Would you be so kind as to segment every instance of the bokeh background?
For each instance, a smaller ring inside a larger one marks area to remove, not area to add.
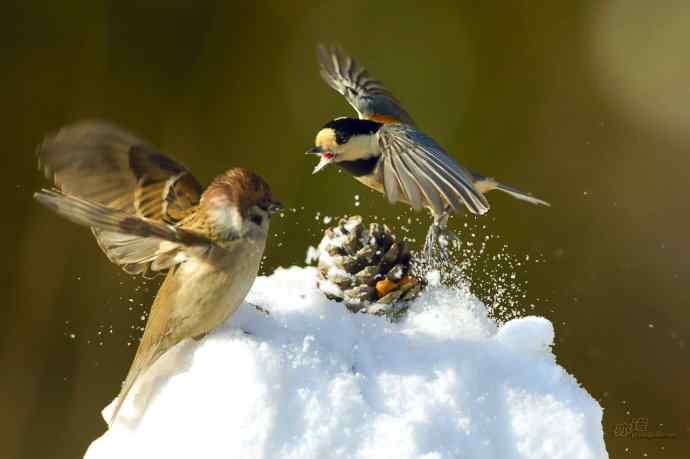
[[[10,458],[75,458],[106,428],[99,412],[115,395],[133,356],[143,317],[157,285],[126,277],[102,255],[88,232],[56,217],[32,201],[32,192],[47,184],[36,170],[34,148],[45,134],[80,118],[105,118],[127,127],[184,162],[204,183],[229,166],[240,165],[256,170],[272,184],[275,194],[296,211],[274,221],[264,269],[303,263],[306,247],[317,242],[323,225],[316,216],[356,213],[394,220],[405,208],[393,206],[334,169],[311,177],[313,159],[302,154],[321,125],[333,117],[350,114],[349,106],[319,79],[314,56],[316,42],[339,42],[400,97],[419,125],[469,167],[530,191],[552,202],[552,209],[532,207],[503,195],[490,195],[493,207],[488,217],[455,219],[454,226],[467,222],[507,244],[509,253],[541,260],[516,268],[526,295],[510,305],[549,317],[556,327],[558,361],[604,406],[604,428],[610,457],[686,458],[690,449],[690,414],[688,340],[690,336],[688,173],[690,162],[690,3],[683,1],[608,0],[567,2],[499,1],[323,1],[319,2],[85,1],[42,2],[5,0],[0,17],[0,114],[3,149],[0,188],[4,202],[0,230],[5,245],[1,274],[3,306],[0,310],[0,456]],[[647,418],[648,429],[676,436],[662,440],[635,440],[615,436],[616,424]],[[496,274],[490,259],[483,262],[488,277]],[[411,232],[422,235],[425,227],[413,223]]]

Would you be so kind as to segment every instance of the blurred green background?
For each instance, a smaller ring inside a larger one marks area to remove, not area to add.
[[[690,3],[683,1],[616,0],[563,2],[503,1],[343,1],[297,2],[83,1],[41,2],[5,0],[0,17],[0,94],[4,160],[0,185],[5,204],[1,227],[6,257],[1,267],[4,307],[0,308],[0,387],[4,408],[0,413],[0,456],[10,458],[78,458],[105,427],[99,412],[115,395],[131,361],[142,319],[157,285],[127,277],[105,259],[87,231],[60,219],[32,202],[32,192],[47,184],[36,170],[34,148],[46,133],[84,117],[105,118],[130,129],[188,165],[204,183],[230,166],[241,165],[255,170],[271,182],[275,195],[298,211],[274,221],[264,271],[303,262],[306,246],[316,244],[323,226],[314,216],[356,213],[391,218],[404,212],[333,169],[312,177],[313,159],[302,154],[323,122],[352,112],[343,100],[320,81],[314,56],[316,42],[339,42],[397,94],[419,124],[466,166],[542,196],[554,205],[546,210],[493,194],[490,216],[465,219],[502,239],[513,253],[541,258],[543,263],[529,264],[518,273],[527,284],[527,297],[518,305],[550,318],[556,327],[556,358],[603,405],[606,440],[611,457],[682,458],[690,452],[690,363],[687,346],[690,335],[688,175],[690,164]],[[657,441],[615,437],[615,425],[641,417],[648,419],[649,430],[675,434],[676,438]],[[412,231],[421,236],[426,228],[417,223]]]

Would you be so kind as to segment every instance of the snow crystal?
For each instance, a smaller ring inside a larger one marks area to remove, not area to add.
[[[320,254],[320,250],[312,246],[309,246],[306,253],[305,262],[308,265],[317,262]]]
[[[441,272],[438,270],[431,270],[426,274],[425,278],[429,285],[435,286],[439,286],[441,283]]]
[[[381,317],[350,313],[339,303],[328,301],[315,286],[316,269],[292,267],[258,279],[246,301],[271,311],[265,315],[246,303],[230,321],[200,341],[185,340],[159,360],[132,392],[113,428],[92,444],[85,456],[90,459],[167,457],[224,458],[421,458],[428,459],[463,458],[607,458],[603,440],[601,407],[556,363],[550,347],[555,336],[550,321],[539,317],[515,318],[499,328],[488,316],[486,307],[468,292],[438,286],[427,289],[412,305],[406,319],[394,324]],[[112,405],[103,411],[107,419]]]

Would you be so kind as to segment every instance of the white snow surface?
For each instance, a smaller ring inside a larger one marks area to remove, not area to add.
[[[134,389],[114,426],[92,444],[86,454],[87,459],[114,458],[373,458],[382,459],[503,458],[608,458],[603,439],[601,407],[555,360],[550,347],[555,336],[551,323],[543,317],[516,318],[499,328],[488,316],[485,306],[469,293],[438,287],[429,288],[414,302],[405,320],[394,324],[381,317],[349,313],[341,304],[327,300],[316,287],[316,269],[292,267],[258,279],[246,300],[271,311],[265,315],[246,302],[226,324],[199,341],[185,340],[159,360]],[[103,411],[108,420],[112,404]]]

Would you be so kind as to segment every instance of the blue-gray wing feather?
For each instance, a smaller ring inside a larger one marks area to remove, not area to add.
[[[381,115],[393,118],[399,122],[414,125],[412,118],[401,106],[397,99],[385,88],[381,82],[370,77],[368,71],[354,59],[346,54],[340,47],[327,48],[320,44],[317,49],[317,57],[320,67],[321,76],[327,84],[344,96],[357,112],[360,118],[368,119],[375,115]]]
[[[393,202],[404,199],[414,208],[429,207],[438,215],[448,207],[457,212],[464,206],[473,214],[485,214],[490,208],[485,196],[474,187],[471,173],[457,163],[432,139],[411,126],[400,124],[385,124],[378,132],[378,139],[383,158],[384,189],[387,196]],[[394,179],[388,175],[395,175]]]

